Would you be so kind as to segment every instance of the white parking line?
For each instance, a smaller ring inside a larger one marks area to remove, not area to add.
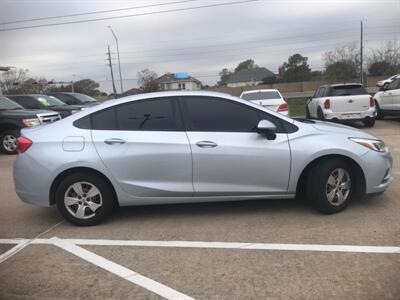
[[[71,241],[55,238],[50,239],[54,245],[59,247],[95,265],[120,277],[146,289],[163,297],[167,299],[171,299],[193,300],[194,298],[190,297],[164,285],[144,276],[129,269],[104,258],[94,253],[80,247],[70,242]]]
[[[159,241],[137,240],[114,240],[92,239],[61,239],[76,245],[99,246],[122,246],[145,247],[157,247],[180,248],[198,248],[221,249],[255,250],[269,250],[292,251],[309,251],[332,252],[370,253],[395,254],[400,254],[400,247],[394,246],[375,246],[353,245],[334,245],[312,244],[294,244],[272,243],[252,243],[230,242],[215,242],[193,241]],[[0,244],[18,244],[24,241],[24,239],[0,239]],[[36,239],[31,242],[33,244],[51,244],[53,243],[52,239]]]

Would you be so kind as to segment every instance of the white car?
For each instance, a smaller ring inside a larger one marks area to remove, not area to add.
[[[288,116],[288,105],[278,90],[274,89],[263,89],[261,90],[253,90],[245,91],[239,96],[243,99],[260,105],[273,111],[278,112],[284,115]]]
[[[374,127],[376,112],[375,103],[373,97],[369,95],[365,88],[361,84],[355,83],[349,84],[340,84],[324,85],[319,88],[308,102],[306,108],[306,117],[323,120],[340,121],[362,121],[366,127]]]
[[[391,82],[392,82],[396,79],[400,78],[400,74],[396,74],[398,75],[395,75],[389,78],[384,80],[378,81],[376,85],[379,87],[387,88]]]
[[[377,92],[374,96],[374,100],[376,105],[377,115],[377,119],[382,119],[386,115],[400,115],[400,77],[393,81],[382,91]]]

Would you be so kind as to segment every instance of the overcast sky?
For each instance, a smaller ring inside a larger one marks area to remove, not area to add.
[[[225,67],[233,69],[239,62],[252,57],[257,64],[276,72],[279,66],[292,54],[297,52],[308,57],[310,66],[317,71],[323,68],[322,53],[335,47],[352,42],[359,44],[360,20],[364,21],[365,50],[379,46],[389,40],[400,40],[400,1],[356,1],[346,0],[324,1],[266,0],[216,7],[194,8],[213,4],[237,2],[242,0],[202,0],[182,2],[178,0],[112,0],[108,1],[78,0],[0,0],[0,65],[13,66],[29,70],[31,76],[64,81],[92,78],[100,83],[101,89],[107,92],[111,92],[110,71],[106,64],[107,45],[111,46],[116,80],[118,76],[115,41],[107,25],[112,26],[119,40],[124,90],[135,87],[138,70],[148,68],[160,75],[166,72],[187,72],[207,84],[214,84],[218,79],[218,72]],[[6,31],[1,30],[45,24],[149,13],[191,7],[196,9],[82,23]],[[163,5],[144,8],[62,18],[63,15],[74,14],[158,4]],[[19,23],[2,23],[53,16],[58,18]]]

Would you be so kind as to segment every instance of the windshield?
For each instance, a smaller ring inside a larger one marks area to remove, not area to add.
[[[360,85],[346,85],[344,86],[340,86],[332,87],[332,96],[340,96],[359,95],[363,95],[368,94],[368,93],[364,87]]]
[[[280,94],[276,91],[260,91],[262,92],[258,92],[244,93],[241,98],[245,100],[251,101],[254,100],[276,99],[281,99],[281,98]]]
[[[78,100],[79,102],[84,103],[93,102],[97,102],[97,100],[91,97],[84,94],[76,93],[70,95],[72,96]]]
[[[0,96],[0,110],[8,110],[23,109],[23,107],[11,100],[5,97]]]
[[[51,96],[36,96],[35,98],[39,101],[46,107],[56,106],[60,106],[67,105],[64,103],[60,100],[55,97]]]

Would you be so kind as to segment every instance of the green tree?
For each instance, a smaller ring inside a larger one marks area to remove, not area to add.
[[[98,89],[100,84],[90,79],[83,79],[73,83],[74,85],[74,90],[75,92],[85,94],[94,97],[99,96],[101,93],[102,92]]]
[[[244,61],[239,63],[237,67],[234,70],[235,73],[239,72],[240,70],[247,69],[253,69],[258,68],[258,65],[256,65],[253,59],[248,59]]]
[[[325,74],[329,79],[338,80],[344,81],[352,79],[358,76],[359,72],[360,59],[360,55],[358,47],[354,44],[350,44],[340,47],[338,47],[331,51],[325,52],[323,56],[323,59],[325,63],[326,70]]]
[[[220,71],[222,72],[219,72],[220,79],[217,83],[217,86],[226,86],[230,76],[232,75],[232,72],[226,68],[225,68]]]
[[[308,64],[308,58],[303,56],[297,53],[288,58],[288,61],[283,64],[280,69],[280,72],[283,77],[284,81],[288,82],[307,81],[311,79],[311,70]]]

